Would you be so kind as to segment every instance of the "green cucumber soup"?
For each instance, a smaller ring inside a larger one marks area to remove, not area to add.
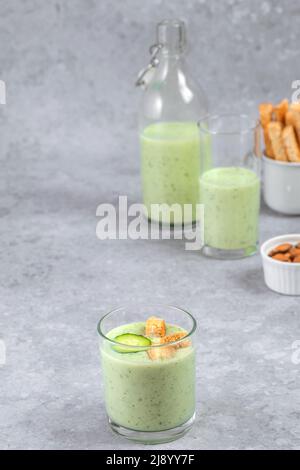
[[[200,184],[201,188],[201,201],[204,205],[205,214],[204,217],[204,239],[205,245],[218,249],[231,250],[245,249],[255,247],[258,241],[258,230],[260,199],[260,182],[258,176],[251,170],[240,167],[218,167],[205,172],[202,176]]]
[[[192,122],[166,122],[153,124],[146,127],[140,137],[141,147],[141,164],[143,195],[144,203],[147,209],[149,218],[151,218],[151,204],[168,204],[166,205],[179,204],[182,209],[184,204],[192,204],[192,209],[189,223],[196,220],[196,205],[199,201],[200,152],[200,143],[199,130],[197,124]],[[157,218],[156,222],[169,223],[168,216],[162,209],[162,213]],[[182,222],[180,214],[171,213],[171,223],[175,224]]]
[[[102,368],[104,377],[105,399],[107,413],[112,422],[118,425],[132,430],[143,431],[161,431],[174,428],[183,424],[193,417],[195,410],[195,352],[192,345],[182,348],[177,348],[174,356],[165,359],[151,360],[146,351],[119,353],[113,349],[113,344],[104,340],[101,347]],[[143,335],[145,330],[145,321],[121,326],[110,331],[106,336],[112,339],[119,335],[128,333]],[[167,334],[183,331],[182,328],[172,325],[167,325]]]

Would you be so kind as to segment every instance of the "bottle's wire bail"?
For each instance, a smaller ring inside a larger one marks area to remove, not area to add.
[[[158,43],[152,45],[149,50],[151,56],[149,64],[144,68],[142,69],[138,75],[138,76],[137,80],[135,84],[138,88],[140,86],[142,87],[146,87],[148,82],[146,79],[147,75],[156,68],[159,64],[159,54],[164,45]]]

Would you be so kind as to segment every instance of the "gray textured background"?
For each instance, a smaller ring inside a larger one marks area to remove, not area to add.
[[[140,200],[139,166],[136,115],[140,92],[133,87],[137,71],[146,63],[148,46],[154,41],[154,23],[164,17],[176,16],[186,19],[189,27],[190,63],[209,96],[214,109],[253,110],[260,100],[290,97],[292,81],[300,77],[299,64],[300,4],[298,0],[281,1],[151,0],[68,0],[62,1],[0,0],[0,78],[7,82],[7,106],[0,106],[0,215],[1,233],[0,256],[0,337],[7,345],[7,364],[0,368],[0,448],[139,448],[111,435],[106,425],[101,392],[96,326],[99,316],[109,308],[130,300],[166,302],[185,306],[198,317],[200,338],[199,351],[198,422],[188,436],[167,448],[300,448],[300,417],[299,367],[291,362],[292,342],[300,338],[299,299],[276,296],[264,286],[259,256],[233,263],[207,260],[197,253],[185,252],[181,242],[99,242],[95,235],[97,204],[116,201],[119,194],[127,194],[131,202]],[[261,238],[299,230],[299,218],[280,217],[262,207]]]

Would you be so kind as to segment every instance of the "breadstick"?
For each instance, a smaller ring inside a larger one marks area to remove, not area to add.
[[[284,126],[285,122],[285,117],[287,112],[289,108],[289,103],[287,99],[283,99],[276,107],[275,105],[274,112],[275,120],[282,123]]]
[[[259,107],[260,119],[264,134],[265,146],[265,152],[268,157],[273,158],[274,158],[274,155],[270,139],[268,133],[267,128],[268,124],[272,121],[273,107],[274,106],[270,103],[262,103]]]
[[[290,108],[292,110],[300,112],[300,102],[293,102],[295,103],[291,103]]]
[[[300,152],[295,133],[293,126],[289,125],[283,129],[282,136],[285,148],[287,155],[289,161],[294,162],[300,162]]]
[[[299,145],[300,143],[300,112],[295,111],[295,110],[292,109],[288,111],[286,115],[286,123],[287,125],[291,125],[293,126],[296,133],[298,140]]]
[[[274,106],[270,103],[261,103],[259,106],[260,120],[263,127],[267,127],[267,126],[272,119],[273,107]]]
[[[268,133],[272,146],[272,147],[274,154],[276,160],[283,161],[288,161],[287,156],[284,145],[282,135],[282,127],[281,123],[277,122],[273,121],[275,122],[270,122],[267,127]]]
[[[300,142],[300,112],[295,111],[291,111],[293,112],[294,125],[293,125],[296,132],[297,137],[298,139],[299,144]]]
[[[262,154],[261,139],[261,126],[257,125],[255,129],[254,142],[254,152],[256,157],[261,158]]]
[[[294,124],[294,114],[292,110],[290,109],[286,114],[286,125],[289,126],[291,125],[292,127]]]

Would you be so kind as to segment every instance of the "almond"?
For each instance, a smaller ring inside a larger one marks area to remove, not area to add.
[[[275,255],[281,253],[286,253],[291,249],[294,247],[291,244],[287,243],[285,244],[283,244],[279,245],[272,250],[269,254],[269,256],[273,257]]]
[[[298,257],[296,256],[300,256],[300,248],[292,247],[294,248],[291,248],[289,252],[293,258]]]
[[[288,253],[278,253],[273,256],[272,255],[272,260],[273,259],[284,262],[291,262],[291,255]]]

